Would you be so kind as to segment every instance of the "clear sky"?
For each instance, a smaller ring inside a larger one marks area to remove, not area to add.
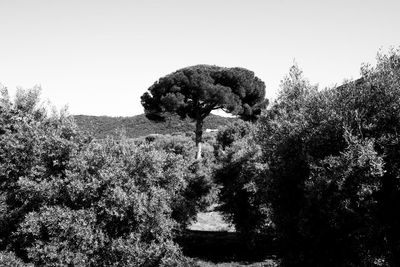
[[[41,85],[43,99],[48,99],[59,108],[68,103],[70,114],[129,116],[143,113],[139,98],[157,79],[182,67],[199,64],[213,64],[228,67],[240,66],[250,69],[266,83],[267,97],[274,98],[281,80],[295,60],[312,83],[318,83],[322,87],[340,84],[345,78],[358,78],[361,63],[366,62],[374,63],[377,50],[400,45],[400,0],[336,0],[332,1],[312,0],[301,1],[297,0],[196,0],[62,0],[0,0],[0,81],[12,94],[17,86],[25,88]]]

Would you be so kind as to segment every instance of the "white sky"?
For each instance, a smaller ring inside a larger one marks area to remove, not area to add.
[[[319,83],[321,87],[339,84],[346,78],[358,78],[361,63],[366,62],[374,63],[377,50],[400,45],[400,0],[335,0],[331,1],[267,0],[145,0],[141,1],[127,0],[0,0],[0,81],[12,93],[18,85],[26,88],[42,85],[42,95],[58,107],[68,104],[70,113],[94,115],[129,116],[144,113],[139,98],[157,79],[182,67],[199,64],[213,64],[228,67],[240,66],[250,69],[267,84],[267,98],[273,98],[281,80],[295,60],[304,71],[305,76],[313,83]]]

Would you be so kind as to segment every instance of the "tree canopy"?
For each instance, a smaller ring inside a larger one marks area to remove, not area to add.
[[[283,79],[280,92],[276,100],[260,119],[254,129],[247,136],[235,139],[220,153],[222,160],[220,169],[216,172],[216,180],[222,185],[220,195],[222,211],[226,213],[239,231],[266,233],[273,232],[278,242],[281,266],[400,266],[400,190],[399,170],[400,148],[400,49],[393,50],[386,54],[379,53],[376,66],[363,65],[361,71],[363,77],[340,86],[319,91],[303,77],[302,72],[296,65],[291,68],[289,74]],[[218,138],[221,145],[228,138]],[[242,132],[238,126],[234,132]],[[226,130],[226,136],[234,135]]]
[[[253,72],[243,68],[229,68],[207,65],[195,65],[197,66],[186,67],[159,79],[148,90],[141,98],[141,102],[145,110],[146,116],[152,120],[163,120],[165,113],[177,113],[183,119],[188,117],[196,121],[196,144],[198,147],[201,142],[203,120],[209,115],[211,111],[220,109],[228,113],[236,115],[245,120],[256,120],[268,103],[265,97],[265,84]],[[199,158],[200,150],[197,156]]]

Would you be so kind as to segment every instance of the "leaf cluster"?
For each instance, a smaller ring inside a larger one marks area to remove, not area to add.
[[[134,145],[126,139],[93,140],[81,133],[71,117],[66,114],[49,114],[34,101],[25,101],[24,97],[30,97],[35,94],[20,92],[20,106],[10,101],[3,89],[4,96],[1,100],[0,114],[0,205],[2,212],[0,218],[0,238],[1,260],[5,257],[9,264],[20,262],[19,258],[28,263],[43,266],[66,265],[79,266],[184,266],[186,262],[179,249],[172,240],[177,223],[172,217],[174,205],[185,191],[188,184],[186,162],[182,155],[157,149],[151,144]],[[29,108],[25,108],[25,103],[29,103]]]
[[[399,83],[398,52],[392,51],[390,55],[379,55],[377,67],[363,67],[363,78],[339,87],[325,90],[319,92],[302,77],[300,72],[294,68],[283,82],[283,89],[276,102],[261,120],[257,136],[263,150],[264,162],[268,164],[269,171],[265,178],[268,182],[267,196],[272,206],[273,221],[283,247],[283,265],[288,266],[308,265],[313,266],[378,266],[383,262],[395,267],[398,263],[398,250],[399,235],[393,228],[398,221],[397,217],[391,217],[394,211],[391,207],[399,205],[396,197],[399,193],[397,185],[398,136],[397,130],[400,125],[399,108]]]
[[[319,91],[304,78],[301,70],[296,65],[291,68],[288,76],[283,79],[279,96],[269,109],[264,112],[256,126],[254,132],[243,138],[240,134],[240,127],[235,131],[229,130],[221,136],[220,142],[222,165],[216,176],[223,185],[221,195],[225,211],[236,225],[246,225],[236,218],[253,218],[252,229],[267,233],[273,227],[281,247],[280,253],[282,266],[398,266],[400,262],[400,238],[398,210],[400,206],[399,162],[400,92],[400,50],[394,49],[387,54],[379,53],[376,66],[362,65],[362,78],[341,86]]]
[[[267,104],[264,99],[265,95],[265,86],[263,82],[255,76],[253,72],[243,68],[225,68],[207,65],[197,65],[181,69],[173,73],[161,78],[149,88],[149,92],[146,92],[141,98],[141,102],[149,118],[155,120],[162,120],[163,116],[166,112],[178,114],[182,118],[188,117],[195,120],[203,120],[209,115],[212,110],[220,109],[246,119],[254,119],[260,115],[261,111]]]

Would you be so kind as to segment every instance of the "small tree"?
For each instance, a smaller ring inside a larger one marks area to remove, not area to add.
[[[236,230],[244,236],[247,242],[252,241],[255,233],[267,232],[271,228],[269,204],[265,201],[265,192],[267,185],[261,185],[261,181],[267,181],[263,178],[268,174],[268,166],[262,162],[262,153],[261,148],[257,143],[254,135],[257,125],[238,121],[226,127],[218,133],[215,149],[216,156],[220,164],[215,170],[214,177],[217,183],[221,185],[219,195],[219,199],[221,203],[219,209],[230,222],[234,224]]]
[[[260,120],[256,133],[256,143],[260,145],[263,153],[260,158],[268,165],[268,172],[263,176],[259,176],[255,180],[255,188],[266,188],[255,193],[256,199],[265,197],[265,203],[272,206],[272,217],[281,249],[281,266],[400,266],[400,217],[398,213],[400,206],[399,160],[400,156],[400,50],[394,50],[386,54],[378,54],[376,67],[366,66],[362,67],[362,78],[338,87],[317,92],[302,76],[300,71],[292,68],[287,78],[283,79],[282,89],[276,101]]]
[[[161,150],[150,144],[134,145],[124,138],[117,139],[93,140],[80,132],[72,117],[63,112],[50,115],[45,106],[41,105],[38,88],[31,90],[19,90],[14,101],[11,101],[6,88],[0,87],[0,266],[24,266],[23,261],[36,266],[188,266],[178,247],[173,241],[174,230],[177,225],[172,215],[178,200],[189,202],[186,197],[186,192],[190,182],[186,180],[187,162],[182,155]]]
[[[269,103],[265,98],[265,85],[253,72],[243,68],[225,68],[216,66],[204,65],[197,65],[190,67],[184,68],[166,76],[155,82],[141,98],[141,102],[145,110],[146,116],[152,120],[163,120],[166,112],[177,114],[183,119],[187,117],[193,119],[196,123],[196,129],[195,129],[197,152],[196,158],[200,160],[201,156],[202,131],[204,119],[214,110],[221,109],[226,112],[236,115],[245,120],[256,120],[261,113],[261,110]]]

